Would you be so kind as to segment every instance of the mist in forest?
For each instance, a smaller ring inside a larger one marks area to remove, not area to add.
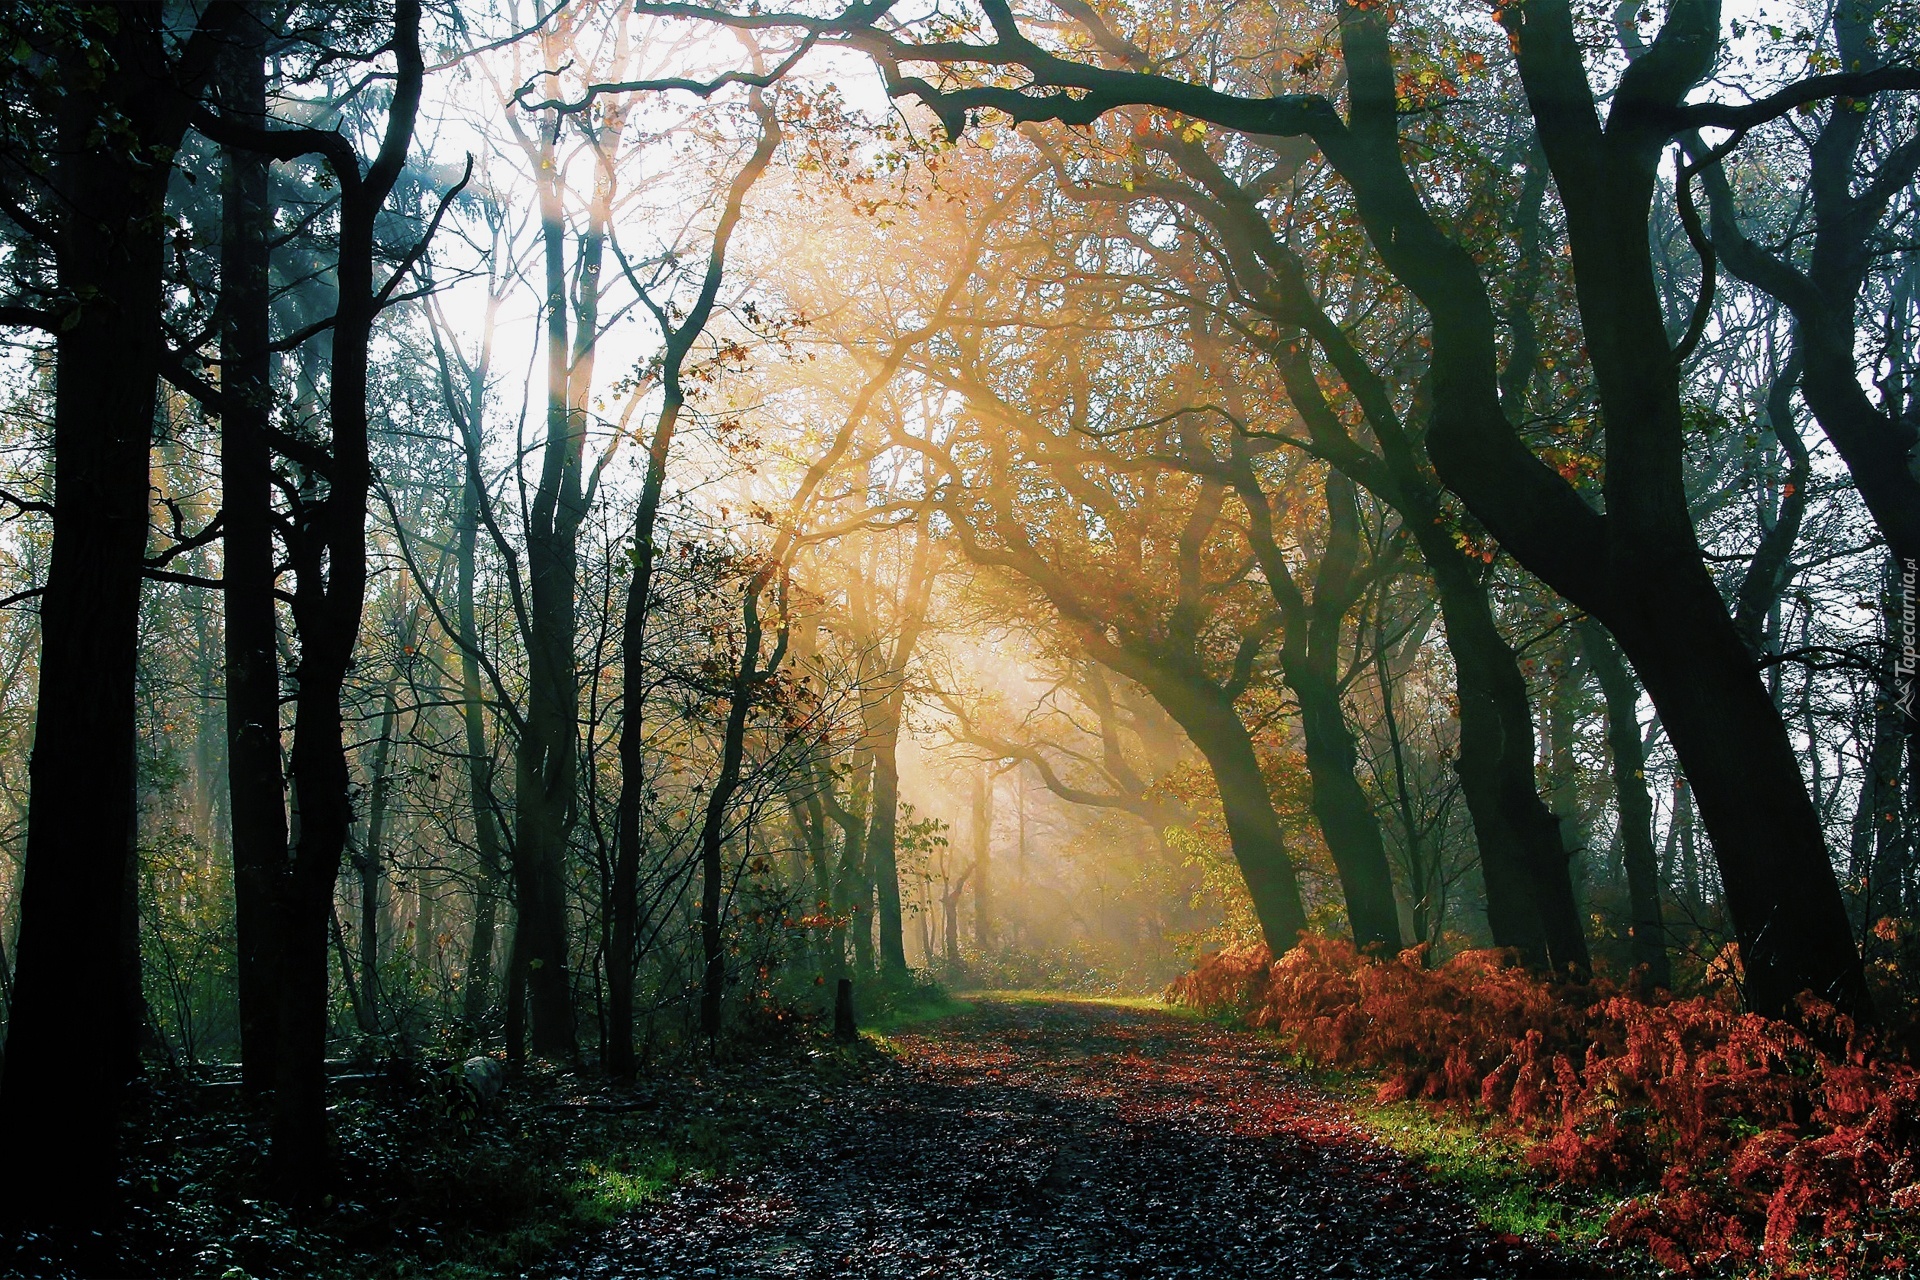
[[[343,1084],[414,1067],[484,1095],[563,1079],[641,1093],[659,1073],[837,1042],[982,992],[1208,1001],[1339,954],[1360,973],[1509,973],[1579,1007],[1697,1000],[1806,1029],[1811,1008],[1903,1045],[1920,1007],[1920,749],[1912,655],[1920,502],[1913,13],[1903,1],[1575,12],[1576,6],[1024,4],[737,7],[602,0],[354,0],[350,3],[18,4],[1,17],[0,298],[0,1134],[27,1213],[118,1201],[126,1082],[145,1078],[258,1103],[259,1183],[290,1204],[332,1203]]]

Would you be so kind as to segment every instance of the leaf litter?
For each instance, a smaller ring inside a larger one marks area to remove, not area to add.
[[[1539,1278],[1606,1274],[1528,1240],[1487,1230],[1464,1198],[1433,1185],[1414,1164],[1371,1139],[1335,1102],[1292,1067],[1271,1039],[1149,1010],[1088,1003],[980,1001],[972,1012],[892,1038],[893,1062],[824,1096],[811,1140],[786,1145],[749,1174],[685,1182],[654,1204],[527,1276],[571,1280],[650,1280],[655,1277],[1050,1278],[1216,1277]]]

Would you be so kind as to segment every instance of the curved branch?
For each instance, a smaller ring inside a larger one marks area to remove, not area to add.
[[[1748,104],[1702,103],[1685,104],[1668,113],[1668,123],[1674,132],[1709,127],[1745,130],[1781,117],[1804,105],[1830,98],[1860,98],[1882,92],[1920,90],[1920,67],[1890,66],[1864,72],[1838,73],[1810,77]]]

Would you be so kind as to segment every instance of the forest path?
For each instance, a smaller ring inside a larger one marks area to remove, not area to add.
[[[1334,1102],[1287,1066],[1272,1040],[1147,1008],[1079,1001],[982,1000],[967,1012],[890,1037],[899,1065],[828,1099],[821,1134],[741,1178],[684,1184],[549,1273],[575,1277],[1044,1278],[1171,1277],[1533,1277],[1581,1274],[1578,1265],[1484,1230],[1465,1201],[1435,1187],[1409,1162],[1367,1138]]]

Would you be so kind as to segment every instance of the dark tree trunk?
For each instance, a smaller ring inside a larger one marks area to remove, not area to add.
[[[1801,364],[1797,339],[1785,363],[1775,372],[1767,399],[1767,418],[1776,440],[1789,463],[1777,508],[1768,519],[1763,515],[1762,538],[1737,588],[1734,626],[1751,655],[1758,660],[1766,649],[1765,631],[1768,618],[1773,615],[1794,571],[1791,558],[1808,502],[1812,460],[1793,417],[1792,399]]]
[[[1235,487],[1249,515],[1249,538],[1283,619],[1282,671],[1298,702],[1311,787],[1311,806],[1339,876],[1354,944],[1362,950],[1398,952],[1403,943],[1383,835],[1373,806],[1357,777],[1358,754],[1341,698],[1338,665],[1345,617],[1355,600],[1360,537],[1356,494],[1352,480],[1336,470],[1329,473],[1324,492],[1329,522],[1310,601],[1297,585],[1274,536],[1271,507],[1248,458],[1245,434],[1236,430],[1232,444]]]
[[[1300,703],[1314,813],[1330,852],[1334,852],[1355,945],[1364,950],[1398,952],[1402,943],[1384,842],[1372,804],[1355,776],[1357,753],[1336,685],[1324,675],[1302,673],[1287,680]]]
[[[1872,738],[1854,821],[1849,876],[1857,887],[1863,888],[1863,923],[1901,914],[1907,848],[1902,838],[1901,765],[1906,736],[1902,711],[1889,690],[1878,690],[1875,697]]]
[[[906,974],[902,911],[896,851],[899,798],[898,745],[905,703],[906,669],[925,627],[928,598],[933,582],[932,541],[924,527],[918,530],[909,570],[894,611],[896,631],[890,650],[873,643],[868,650],[885,659],[871,679],[862,679],[866,701],[863,710],[874,768],[871,817],[866,843],[867,862],[877,893],[877,917],[880,971],[884,977],[899,979]]]
[[[1229,840],[1269,947],[1277,955],[1292,948],[1307,927],[1304,903],[1281,827],[1250,737],[1227,693],[1203,681],[1157,680],[1126,672],[1148,689],[1182,728],[1207,761],[1220,794]]]
[[[1540,797],[1535,776],[1531,711],[1526,683],[1513,650],[1499,631],[1481,567],[1458,544],[1433,482],[1403,430],[1383,385],[1343,335],[1310,299],[1297,259],[1284,259],[1278,275],[1303,321],[1361,402],[1383,452],[1378,460],[1354,446],[1326,401],[1303,349],[1280,350],[1280,366],[1292,401],[1333,459],[1399,510],[1432,574],[1448,648],[1454,661],[1460,732],[1457,768],[1479,851],[1489,927],[1497,946],[1514,949],[1530,967],[1552,972],[1584,972],[1591,966],[1557,822]]]
[[[646,688],[645,639],[653,577],[659,551],[655,541],[660,507],[675,432],[686,398],[681,376],[687,358],[711,316],[724,275],[727,250],[748,192],[768,166],[781,134],[764,103],[756,93],[753,102],[763,130],[754,151],[732,183],[714,232],[700,294],[677,326],[663,309],[655,310],[665,344],[661,365],[663,402],[649,443],[647,465],[633,530],[633,566],[622,625],[622,717],[618,748],[622,781],[616,804],[616,848],[606,958],[608,985],[608,1070],[618,1079],[631,1079],[634,1073],[633,1034],[634,983],[641,929],[638,895],[640,859],[642,854],[641,807],[646,785],[643,722]]]
[[[1589,959],[1557,826],[1536,790],[1527,686],[1514,654],[1498,630],[1481,570],[1454,540],[1454,521],[1445,510],[1429,466],[1406,431],[1385,382],[1317,301],[1300,257],[1277,236],[1256,202],[1198,145],[1171,146],[1169,153],[1207,194],[1191,205],[1218,228],[1243,291],[1280,325],[1301,330],[1270,345],[1290,400],[1325,459],[1398,511],[1433,573],[1449,649],[1455,661],[1460,727],[1458,772],[1476,836],[1490,928],[1496,945],[1516,951],[1531,968],[1585,973]],[[1361,447],[1329,404],[1304,339],[1318,345],[1354,395],[1380,447],[1378,455]],[[1516,394],[1523,385],[1531,331],[1522,326],[1509,370]],[[1268,568],[1270,580],[1284,582],[1281,572]]]
[[[576,665],[578,536],[590,500],[583,481],[587,407],[595,363],[603,256],[612,196],[612,157],[618,149],[626,113],[617,108],[606,117],[600,144],[607,161],[600,166],[575,274],[578,287],[569,306],[564,187],[558,148],[564,117],[557,111],[541,122],[538,141],[523,139],[538,189],[545,268],[547,413],[542,466],[525,527],[529,583],[527,708],[516,758],[514,867],[520,922],[516,936],[523,950],[531,1009],[532,1050],[537,1056],[570,1059],[576,1050],[565,895],[568,850],[576,819],[578,771],[578,673]]]
[[[633,532],[634,567],[626,600],[622,639],[622,720],[618,746],[622,780],[616,808],[616,847],[606,965],[609,997],[608,1070],[617,1080],[631,1079],[635,1071],[633,1044],[634,985],[637,942],[640,930],[638,888],[643,839],[641,825],[645,778],[643,716],[646,685],[644,642],[653,573],[658,553],[655,538],[658,512],[672,440],[684,399],[679,380],[684,348],[670,348],[666,397],[650,443],[648,465]],[[681,359],[671,359],[677,349]]]
[[[877,893],[877,915],[880,971],[883,976],[902,977],[906,971],[902,922],[903,918],[896,859],[896,837],[899,800],[899,776],[897,760],[899,716],[891,704],[882,711],[879,735],[873,746],[875,764],[871,819],[866,847],[868,864]]]
[[[1506,12],[1536,122],[1566,210],[1579,307],[1607,429],[1605,517],[1528,450],[1503,414],[1494,374],[1495,331],[1483,281],[1466,249],[1444,237],[1420,205],[1400,156],[1392,62],[1382,17],[1350,8],[1341,15],[1354,122],[1334,162],[1353,183],[1375,247],[1433,315],[1434,421],[1428,446],[1440,476],[1522,564],[1605,624],[1631,659],[1695,788],[1718,856],[1754,1006],[1764,1013],[1788,1014],[1795,996],[1806,990],[1865,1016],[1871,1007],[1821,830],[1782,719],[1741,642],[1695,542],[1682,481],[1683,428],[1677,372],[1654,285],[1646,224],[1664,132],[1652,122],[1661,103],[1677,102],[1705,70],[1715,42],[1704,6],[1674,10],[1661,37],[1668,54],[1635,62],[1610,105],[1611,128],[1600,126],[1567,6],[1555,2]]]
[[[162,352],[164,205],[171,158],[183,135],[192,99],[209,76],[233,8],[210,7],[177,59],[169,57],[160,6],[87,9],[78,20],[89,38],[84,45],[62,41],[53,54],[64,86],[53,121],[51,186],[61,213],[54,249],[61,295],[78,300],[56,327],[53,440],[54,500],[52,549],[41,609],[41,651],[14,989],[0,1089],[0,1211],[28,1219],[100,1216],[116,1204],[115,1147],[123,1084],[136,1057],[141,1009],[130,1004],[124,899],[135,823],[135,681],[139,602],[149,519],[149,457]],[[133,136],[102,141],[101,128],[110,119]]]
[[[1590,621],[1581,625],[1582,648],[1601,688],[1607,714],[1607,737],[1617,804],[1622,859],[1629,887],[1631,959],[1637,988],[1655,990],[1671,987],[1671,973],[1660,895],[1660,875],[1653,840],[1654,805],[1646,783],[1644,752],[1638,718],[1638,690],[1611,640],[1597,624]]]
[[[1436,223],[1414,183],[1403,152],[1401,89],[1390,41],[1391,11],[1379,6],[1341,5],[1338,14],[1348,116],[1315,94],[1243,98],[1159,77],[1103,68],[1103,82],[1083,95],[973,86],[965,106],[923,80],[905,90],[934,104],[953,133],[964,129],[969,108],[989,103],[1023,120],[1062,117],[1083,121],[1127,104],[1147,104],[1257,135],[1308,135],[1350,188],[1370,241],[1394,276],[1414,293],[1430,316],[1433,417],[1426,448],[1440,477],[1520,564],[1608,627],[1638,672],[1699,795],[1745,964],[1747,996],[1762,1013],[1792,1017],[1795,997],[1808,990],[1864,1020],[1874,1015],[1820,824],[1781,716],[1742,646],[1695,540],[1684,484],[1685,425],[1675,356],[1655,285],[1649,238],[1652,196],[1675,111],[1709,70],[1720,46],[1718,3],[1673,5],[1648,55],[1632,62],[1607,94],[1604,124],[1570,3],[1531,0],[1498,11],[1511,39],[1533,119],[1564,209],[1584,343],[1605,424],[1604,516],[1532,449],[1505,414],[1498,379],[1498,331],[1484,279],[1471,250]],[[1045,82],[1056,67],[1027,60]]]
[[[504,1024],[504,1050],[509,1067],[517,1069],[525,1064],[527,1049],[527,994],[526,969],[520,943],[520,919],[517,910],[514,919],[514,930],[508,946],[507,990]]]
[[[729,711],[723,734],[721,770],[709,795],[700,838],[702,885],[699,907],[703,964],[701,1028],[711,1043],[720,1034],[726,982],[726,969],[723,931],[726,887],[723,856],[726,820],[741,777],[746,727],[755,693],[767,676],[777,669],[784,656],[785,630],[766,671],[759,668],[763,636],[759,599],[772,576],[774,565],[765,566],[753,575],[742,594],[743,626],[741,654],[732,686]]]
[[[582,480],[585,416],[572,413],[565,228],[555,144],[561,121],[556,114],[538,147],[541,221],[545,253],[547,381],[547,431],[541,475],[528,518],[526,546],[530,590],[527,710],[516,755],[514,869],[518,915],[516,938],[524,966],[531,1013],[531,1048],[535,1056],[570,1059],[576,1048],[565,910],[565,865],[576,800],[578,688],[574,654],[578,527],[585,514]],[[597,291],[597,274],[584,287]]]
[[[223,555],[226,737],[237,943],[237,973],[243,1086],[256,1095],[272,1087],[278,1019],[278,918],[275,888],[286,869],[288,835],[280,724],[280,679],[272,522],[272,460],[267,436],[272,398],[269,316],[271,239],[274,219],[268,157],[240,147],[223,148],[221,305],[225,323],[222,330],[221,484],[224,519]],[[219,101],[224,112],[247,127],[265,127],[265,26],[249,17],[236,23],[233,42],[225,55]]]
[[[471,465],[463,490],[458,549],[457,622],[460,632],[463,729],[465,736],[468,793],[479,865],[473,926],[468,952],[463,1017],[471,1032],[479,1030],[490,1003],[498,909],[498,890],[504,870],[493,792],[493,753],[487,741],[484,702],[479,661],[479,637],[475,611],[475,578],[480,496],[475,478],[477,458]]]
[[[358,1010],[362,1032],[371,1035],[379,1030],[379,968],[381,961],[380,925],[384,903],[384,841],[390,789],[389,764],[397,714],[397,673],[396,669],[384,692],[379,729],[370,761],[370,784],[365,838],[354,859],[360,902],[360,918],[358,940],[361,1001]]]
[[[280,1193],[298,1203],[318,1201],[328,1176],[324,1059],[329,1017],[327,959],[329,931],[337,926],[333,892],[353,825],[351,781],[343,732],[343,689],[359,634],[367,576],[366,541],[367,501],[372,479],[369,446],[368,357],[372,328],[382,302],[374,284],[375,220],[403,166],[418,109],[422,78],[418,0],[399,0],[393,25],[398,74],[379,153],[367,171],[341,135],[317,130],[252,130],[244,123],[202,113],[195,122],[223,145],[245,145],[285,160],[318,152],[330,165],[340,189],[338,288],[329,383],[331,440],[325,457],[311,460],[328,482],[325,497],[310,501],[290,550],[296,577],[291,609],[300,646],[290,776],[297,819],[292,856],[278,889],[282,915],[279,1022],[271,1158]]]

